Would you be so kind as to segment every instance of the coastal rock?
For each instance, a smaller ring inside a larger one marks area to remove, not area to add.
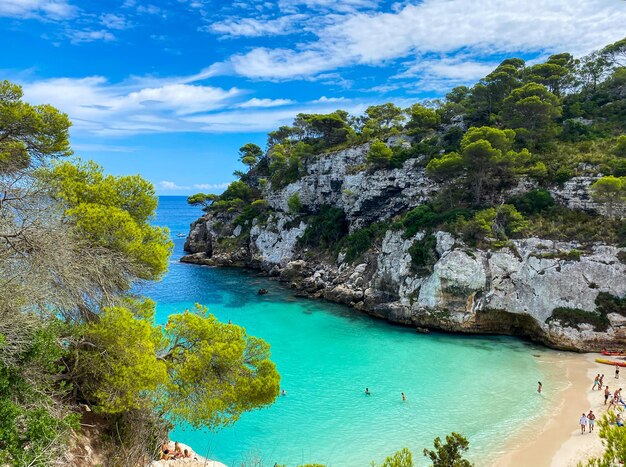
[[[388,230],[355,262],[346,261],[346,251],[309,251],[297,242],[306,231],[310,216],[326,205],[342,208],[351,233],[377,222],[385,221],[427,202],[441,187],[426,176],[421,157],[406,160],[401,168],[370,171],[365,164],[369,144],[310,157],[303,160],[304,175],[295,182],[277,190],[266,184],[263,194],[270,208],[267,217],[257,219],[247,228],[234,225],[235,214],[210,212],[192,224],[184,248],[189,254],[182,261],[215,266],[242,266],[260,269],[293,287],[299,295],[332,300],[376,316],[415,327],[473,333],[498,333],[523,335],[559,348],[592,350],[626,341],[626,319],[618,313],[608,314],[609,330],[600,332],[590,325],[572,325],[552,318],[555,308],[595,312],[597,296],[601,291],[617,297],[626,296],[626,266],[622,263],[623,249],[608,245],[529,238],[510,241],[505,247],[487,249],[471,248],[448,232],[435,232],[434,264],[415,268],[410,248],[426,234],[422,231],[410,238],[390,222]],[[556,201],[572,208],[603,212],[603,207],[593,203],[588,189],[598,177],[577,177],[549,189]],[[533,180],[522,180],[501,197],[503,202],[511,195],[525,192],[535,187]],[[303,207],[303,215],[295,216],[289,212],[288,201],[296,193]],[[389,145],[404,144],[399,139]]]

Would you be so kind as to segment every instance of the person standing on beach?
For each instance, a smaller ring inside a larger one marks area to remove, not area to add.
[[[620,368],[618,364],[616,364],[615,367],[615,379],[619,379],[619,376]]]
[[[542,383],[539,381],[538,383],[537,392],[540,394],[542,391]]]
[[[601,390],[603,386],[603,384],[604,374],[601,374],[599,381],[599,390]]]
[[[594,380],[594,381],[593,385],[592,390],[595,390],[596,386],[600,385],[599,384],[600,374],[597,374]]]
[[[608,398],[610,395],[610,391],[608,385],[607,385],[604,392],[604,405],[606,405]]]
[[[592,410],[590,410],[587,416],[589,428],[589,433],[593,432],[594,431],[595,421],[596,417]]]
[[[579,422],[580,424],[581,430],[581,434],[584,434],[586,430],[587,422],[587,418],[584,412],[582,415]]]

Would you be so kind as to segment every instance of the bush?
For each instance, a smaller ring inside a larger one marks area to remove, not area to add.
[[[610,313],[616,313],[622,316],[626,316],[626,298],[620,298],[612,295],[606,292],[600,292],[597,297],[595,301],[598,310],[601,314],[606,315]]]
[[[462,218],[469,218],[473,214],[471,210],[463,208],[455,208],[443,211],[439,211],[432,204],[425,204],[417,207],[407,213],[401,221],[405,229],[404,237],[409,238],[415,235],[417,232],[438,227],[443,224],[450,223]]]
[[[308,226],[299,241],[300,245],[320,248],[318,247],[326,248],[334,246],[348,233],[348,224],[346,220],[344,210],[326,205],[321,207],[318,215],[310,216],[308,220]]]
[[[573,308],[559,307],[554,309],[551,316],[545,321],[548,322],[559,320],[564,326],[573,327],[577,327],[583,324],[588,324],[592,325],[595,331],[606,331],[608,328],[610,323],[605,314],[586,311],[581,309]]]
[[[535,189],[521,195],[513,197],[509,200],[509,204],[512,204],[519,211],[527,215],[542,212],[551,207],[555,204],[550,192],[544,189]]]
[[[289,212],[292,214],[297,214],[301,212],[302,212],[303,206],[300,200],[299,195],[298,193],[295,193],[290,196],[288,200],[288,204]]]
[[[366,160],[369,165],[375,168],[384,168],[389,166],[393,153],[392,149],[386,146],[386,144],[379,140],[372,143],[366,157]]]
[[[372,247],[375,241],[381,239],[389,227],[389,224],[385,222],[379,222],[354,232],[340,241],[339,249],[346,251],[345,261],[351,262],[358,258]]]
[[[422,240],[415,240],[409,249],[409,253],[411,257],[411,267],[414,272],[423,274],[432,272],[432,268],[439,258],[436,251],[436,240],[435,236],[431,234],[432,235],[426,235]]]
[[[626,157],[626,135],[622,135],[617,138],[617,139],[613,152],[616,156],[621,157]]]

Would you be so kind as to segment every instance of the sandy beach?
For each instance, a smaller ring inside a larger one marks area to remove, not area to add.
[[[581,435],[578,421],[582,413],[593,410],[599,420],[606,411],[604,404],[603,391],[591,390],[595,374],[605,373],[604,383],[613,391],[618,380],[614,380],[614,369],[610,366],[599,364],[594,361],[598,354],[576,354],[561,352],[547,357],[543,364],[556,365],[555,370],[565,375],[568,381],[564,389],[555,393],[550,393],[550,388],[544,388],[544,397],[551,398],[552,409],[534,425],[525,427],[512,439],[507,447],[508,453],[497,460],[494,465],[500,467],[529,466],[573,467],[591,457],[602,453],[601,439],[597,436],[597,427],[594,433]]]

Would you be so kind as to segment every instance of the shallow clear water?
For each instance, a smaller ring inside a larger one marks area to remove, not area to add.
[[[165,321],[170,313],[181,311],[197,302],[207,306],[220,319],[244,326],[250,334],[269,341],[286,393],[271,407],[245,414],[233,427],[212,433],[178,427],[170,436],[191,445],[197,452],[230,465],[272,465],[276,462],[293,466],[306,462],[317,462],[335,466],[366,466],[405,446],[412,449],[417,465],[423,465],[422,448],[431,446],[433,438],[456,430],[469,438],[471,457],[479,465],[495,452],[502,450],[504,442],[520,425],[547,407],[547,401],[535,392],[537,380],[546,378],[535,355],[548,352],[516,339],[503,337],[472,337],[438,334],[424,335],[368,317],[354,310],[324,302],[293,298],[289,290],[252,272],[179,264],[184,238],[174,237],[178,232],[187,233],[189,223],[199,215],[199,209],[186,206],[183,197],[161,197],[157,223],[171,227],[176,247],[169,273],[162,282],[146,287],[142,292],[158,301],[158,320]],[[262,286],[271,292],[264,296],[256,295]],[[364,395],[365,386],[370,388],[371,396]],[[401,391],[407,395],[408,401],[402,402]]]

